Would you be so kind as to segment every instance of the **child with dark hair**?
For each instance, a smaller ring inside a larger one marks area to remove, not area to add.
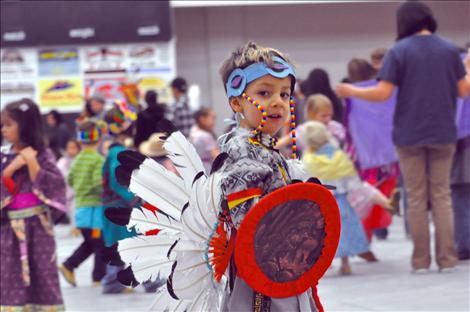
[[[23,99],[6,105],[2,112],[2,137],[12,144],[10,150],[0,152],[2,177],[1,181],[0,232],[0,239],[2,250],[0,258],[0,307],[2,311],[44,310],[63,311],[64,307],[56,264],[56,248],[52,226],[54,221],[65,214],[65,183],[62,175],[55,164],[55,158],[51,151],[45,148],[43,126],[38,106],[30,99]]]
[[[436,261],[440,272],[452,271],[456,265],[457,259],[453,238],[454,231],[450,191],[450,173],[457,135],[455,120],[457,96],[467,96],[469,90],[470,68],[465,69],[460,57],[458,48],[443,38],[436,35],[437,23],[430,8],[424,3],[419,1],[407,1],[401,5],[397,12],[397,41],[386,55],[381,69],[377,77],[379,81],[377,85],[369,87],[360,87],[347,84],[337,85],[337,93],[343,97],[356,97],[371,101],[379,102],[390,98],[395,88],[398,87],[396,108],[394,113],[393,140],[396,147],[408,199],[407,219],[409,223],[414,247],[411,259],[413,273],[427,273],[431,264],[430,235],[428,217],[428,203],[430,203],[436,230]]]
[[[145,95],[145,101],[147,105],[146,109],[138,113],[137,118],[135,125],[134,146],[137,149],[139,149],[140,144],[150,138],[152,134],[158,131],[157,126],[159,121],[164,118],[165,110],[165,106],[159,103],[158,102],[158,93],[153,90],[148,90]]]
[[[187,94],[188,88],[186,80],[180,77],[176,77],[171,83],[171,90],[173,95],[175,99],[175,103],[168,107],[166,119],[172,121],[176,128],[182,132],[188,138],[191,127],[194,125],[194,120],[193,113],[189,106]]]
[[[213,131],[214,129],[216,116],[214,111],[208,107],[203,107],[195,113],[196,126],[195,124],[191,129],[189,137],[189,141],[194,145],[200,157],[207,172],[209,172],[213,161],[217,156],[220,152],[218,146],[216,137]]]
[[[74,270],[90,256],[94,253],[94,266],[92,274],[93,285],[98,285],[106,272],[106,265],[103,258],[104,247],[102,235],[103,223],[103,208],[101,202],[101,198],[103,190],[101,176],[101,172],[104,161],[103,157],[96,151],[100,140],[103,134],[103,128],[93,121],[88,119],[81,122],[78,126],[77,138],[82,143],[82,150],[76,157],[73,163],[69,174],[67,178],[68,183],[75,192],[75,201],[76,205],[75,214],[75,225],[79,229],[84,239],[82,243],[67,260],[58,267],[60,271],[68,283],[75,287],[76,285]]]
[[[55,110],[51,110],[46,116],[46,133],[48,138],[48,142],[49,148],[55,153],[57,160],[61,157],[67,143],[71,135],[69,130],[66,124],[63,120],[62,116],[59,112]]]
[[[86,100],[84,110],[82,114],[83,117],[87,117],[96,121],[104,119],[105,109],[106,100],[100,96],[94,96],[90,98]]]

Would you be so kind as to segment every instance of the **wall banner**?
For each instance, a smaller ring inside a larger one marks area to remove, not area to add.
[[[78,107],[82,108],[84,100],[83,97],[83,84],[81,78],[72,78],[68,79],[41,79],[39,82],[39,101],[41,108],[65,108]]]
[[[75,75],[79,74],[79,65],[78,48],[51,48],[49,49],[43,49],[38,51],[39,57],[39,75],[42,76],[67,75]]]

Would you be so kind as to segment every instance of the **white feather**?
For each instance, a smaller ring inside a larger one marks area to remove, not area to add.
[[[183,214],[181,219],[184,233],[186,237],[190,240],[197,241],[195,242],[204,241],[209,241],[210,234],[207,230],[206,226],[199,223],[200,219],[199,220],[194,217],[195,214],[190,212],[197,209],[190,204],[186,211]]]
[[[193,183],[191,195],[191,205],[186,209],[182,215],[182,221],[190,231],[195,233],[191,233],[187,232],[187,234],[195,234],[189,236],[192,237],[197,236],[202,239],[202,237],[208,238],[213,231],[213,229],[217,221],[217,215],[214,214],[208,205],[206,183],[207,179],[205,177],[201,177]]]
[[[188,306],[190,305],[191,301],[187,300],[177,300],[170,296],[165,286],[160,288],[155,299],[150,307],[149,311],[187,311]]]
[[[167,278],[171,271],[171,266],[174,261],[175,257],[170,255],[168,260],[167,255],[168,251],[174,243],[174,239],[160,235],[162,236],[134,237],[125,239],[118,242],[118,251],[122,259],[127,265],[131,265],[135,277],[138,282],[143,282],[156,277]]]
[[[131,180],[130,185],[131,189],[138,191],[134,193],[145,201],[156,207],[161,211],[167,214],[178,221],[181,217],[182,205],[181,207],[173,202],[169,201],[163,197],[161,197],[153,190],[149,186],[142,183],[136,180]]]
[[[185,137],[181,132],[177,131],[172,133],[165,142],[163,146],[167,152],[169,157],[175,166],[175,167],[183,179],[188,190],[190,190],[195,176],[201,171],[205,173],[205,170],[202,162],[195,148]]]
[[[217,218],[219,211],[220,213],[221,207],[222,191],[220,185],[220,174],[221,173],[215,172],[208,178],[207,187],[207,192],[206,192],[208,199],[208,206],[213,212],[216,216]]]
[[[139,169],[133,171],[131,177],[129,189],[143,199],[156,207],[162,211],[176,219],[180,218],[181,211],[186,202],[189,200],[189,193],[185,188],[183,180],[182,180],[173,173],[169,171],[152,159],[147,159],[140,165]]]
[[[187,251],[183,252],[178,252],[176,260],[177,264],[173,274],[173,289],[176,295],[180,298],[187,299],[191,299],[202,289],[208,287],[213,287],[212,282],[212,272],[204,256],[204,253],[198,252]]]
[[[181,223],[171,219],[164,215],[160,214],[155,215],[152,211],[143,208],[141,209],[133,209],[131,215],[127,228],[130,229],[135,228],[137,233],[144,234],[148,231],[158,229],[166,233],[166,232],[176,234],[180,233],[182,230]]]

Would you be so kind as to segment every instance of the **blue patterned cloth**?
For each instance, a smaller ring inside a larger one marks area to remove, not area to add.
[[[342,257],[355,255],[369,250],[368,242],[362,225],[357,215],[349,203],[346,198],[346,194],[334,194],[340,209],[341,221],[341,229],[339,246],[335,257]]]

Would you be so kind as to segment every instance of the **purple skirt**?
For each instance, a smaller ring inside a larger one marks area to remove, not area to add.
[[[13,231],[12,224],[12,220],[3,223],[0,227],[0,241],[1,245],[0,254],[0,300],[1,310],[7,310],[20,311],[24,310],[33,311],[64,311],[64,306],[59,281],[54,237],[46,228],[37,215],[21,219],[15,219],[24,223],[24,229],[20,233]],[[26,250],[29,266],[29,286],[24,280],[24,270],[21,265],[19,235],[24,239]]]

